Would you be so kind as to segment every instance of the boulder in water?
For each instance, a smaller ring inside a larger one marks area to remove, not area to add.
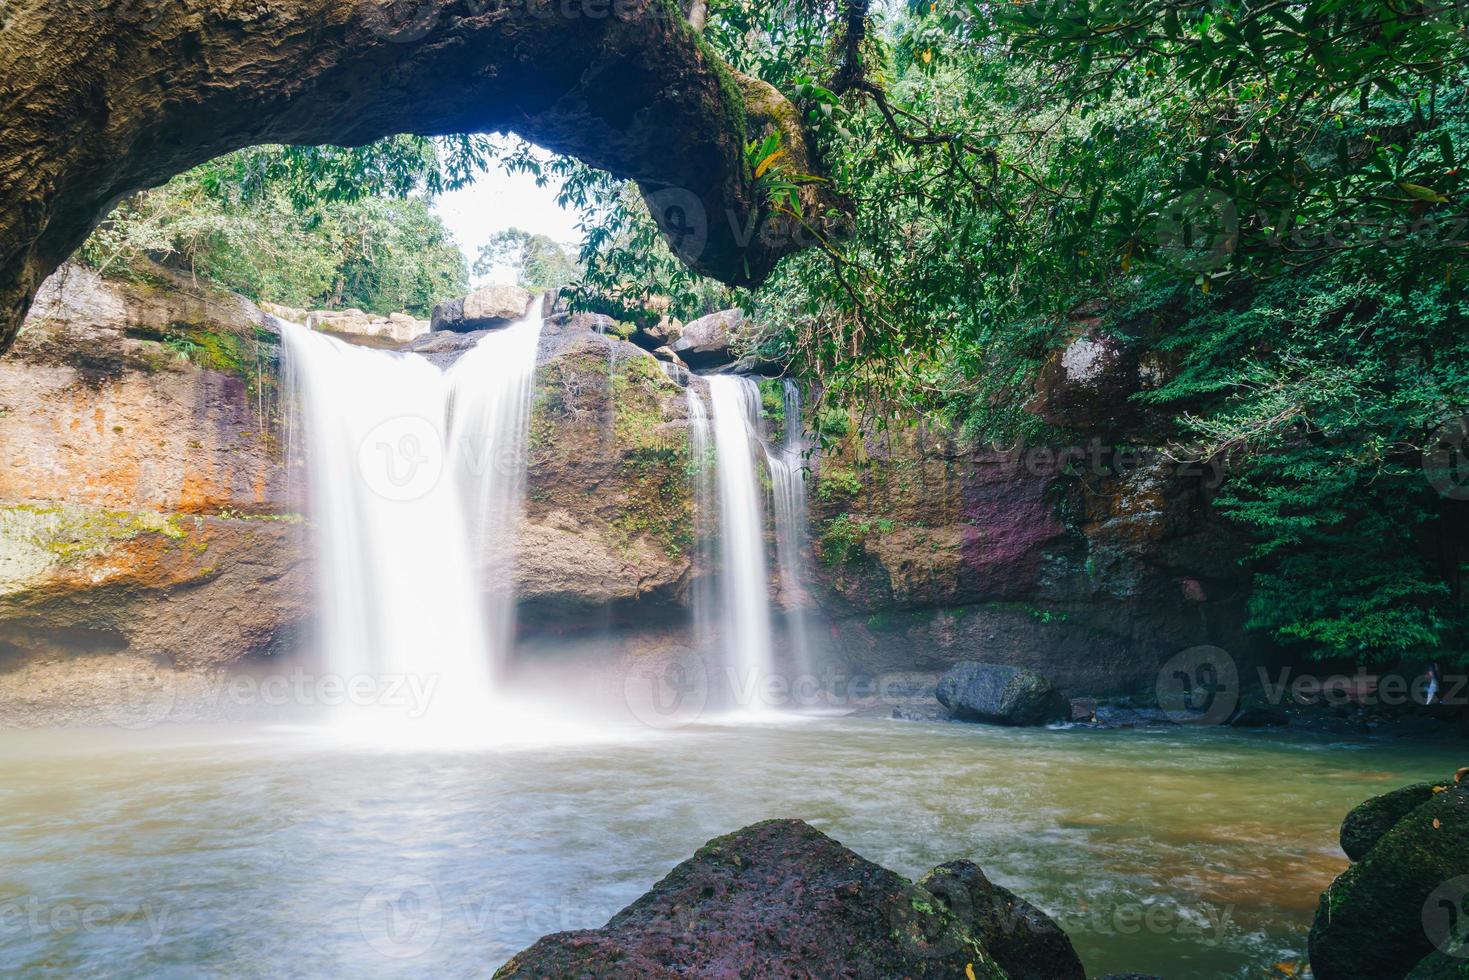
[[[1429,786],[1425,799],[1419,786],[1368,801],[1343,824],[1344,844],[1362,856],[1322,894],[1309,937],[1310,959],[1314,976],[1321,980],[1345,978],[1408,976],[1436,952],[1456,956],[1465,950],[1463,913],[1469,902],[1469,785],[1450,780]]]
[[[1062,929],[1040,909],[1004,888],[991,882],[977,865],[963,860],[941,864],[919,880],[918,886],[934,895],[944,907],[966,923],[977,940],[1012,980],[1086,980],[1084,967],[1071,942]]]
[[[1016,726],[1040,725],[1067,719],[1070,714],[1070,703],[1043,675],[1026,668],[969,661],[962,661],[950,668],[939,681],[936,693],[938,701],[950,710],[952,717],[961,720]]]
[[[986,950],[966,922],[934,894],[865,859],[800,820],[768,820],[711,841],[601,928],[548,935],[514,957],[495,974],[498,978],[597,977],[602,980],[687,977],[770,977],[781,976],[963,978],[1005,980],[1006,972]]]
[[[743,312],[737,309],[731,309],[710,314],[695,320],[684,326],[680,335],[668,346],[695,370],[711,369],[733,362],[735,358],[731,350],[733,337],[743,322]]]
[[[1405,816],[1432,797],[1434,783],[1417,783],[1370,799],[1349,811],[1340,828],[1340,844],[1347,857],[1354,862],[1365,858],[1374,845]]]
[[[439,303],[432,312],[431,331],[470,332],[507,326],[524,318],[530,309],[533,297],[529,292],[518,286],[507,284],[494,284],[475,291],[464,297]]]

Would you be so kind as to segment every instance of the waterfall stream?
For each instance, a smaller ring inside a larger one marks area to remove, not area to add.
[[[496,671],[507,652],[513,629],[514,531],[521,513],[525,466],[524,446],[541,320],[539,311],[514,325],[488,333],[446,372],[417,355],[364,349],[293,324],[282,327],[289,386],[294,395],[293,430],[303,438],[320,598],[323,669],[364,695],[346,698],[344,708],[381,707],[388,717],[430,721],[438,728],[483,724],[492,706]],[[385,713],[344,710],[342,718],[376,724]],[[383,689],[413,690],[422,697],[389,699]]]
[[[781,441],[774,445],[766,441],[766,459],[771,474],[773,514],[777,561],[790,657],[795,673],[805,675],[812,671],[806,611],[809,600],[804,587],[808,581],[805,556],[807,513],[805,460],[806,448],[802,419],[801,391],[794,381],[786,378],[783,382],[784,430]]]
[[[759,443],[760,396],[757,385],[748,378],[724,375],[708,377],[719,511],[721,630],[725,669],[731,673],[729,679],[745,707],[761,707],[748,696],[772,673],[772,628],[761,494],[754,459]]]
[[[775,668],[773,615],[766,541],[766,506],[755,460],[762,457],[770,477],[776,563],[785,610],[787,655],[782,662],[799,676],[811,670],[804,608],[806,499],[800,393],[792,381],[784,384],[785,429],[777,443],[767,438],[762,421],[760,389],[751,378],[716,375],[707,377],[709,409],[695,385],[688,386],[691,453],[694,461],[696,513],[701,565],[715,574],[696,579],[694,599],[695,638],[701,649],[713,650],[739,705],[750,708],[768,707],[758,693]]]

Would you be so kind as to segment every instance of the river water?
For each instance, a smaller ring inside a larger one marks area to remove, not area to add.
[[[1335,844],[1338,822],[1355,802],[1412,780],[1443,777],[1463,761],[1454,752],[1408,744],[1331,742],[1272,734],[1192,730],[1138,731],[1036,730],[827,717],[699,725],[675,731],[630,728],[501,748],[408,748],[348,741],[309,729],[221,727],[5,732],[0,777],[0,961],[7,972],[61,976],[486,976],[544,932],[600,925],[708,839],[765,817],[802,817],[863,855],[912,879],[945,859],[972,858],[997,881],[1045,908],[1069,930],[1090,974],[1137,970],[1170,977],[1255,977],[1271,964],[1304,958],[1304,938],[1319,893],[1347,863]]]

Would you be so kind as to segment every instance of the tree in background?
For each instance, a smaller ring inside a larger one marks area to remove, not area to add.
[[[1166,369],[1160,386],[1135,396],[1174,456],[1227,461],[1229,478],[1215,503],[1255,537],[1252,626],[1309,656],[1469,658],[1461,553],[1446,542],[1465,522],[1458,490],[1441,496],[1425,477],[1442,424],[1469,409],[1469,314],[1463,291],[1469,233],[1464,160],[1469,151],[1469,39],[1461,9],[1448,3],[1362,0],[1048,0],[990,5],[979,0],[921,0],[905,8],[850,0],[799,0],[757,5],[713,0],[703,36],[729,62],[787,92],[815,130],[831,188],[858,205],[851,234],[786,259],[769,283],[737,298],[765,326],[764,353],[819,381],[826,397],[874,411],[933,412],[978,438],[1065,438],[1025,410],[1041,368],[1075,337],[1075,309],[1102,308],[1106,332]],[[684,297],[697,289],[667,272],[670,256],[646,235],[642,204],[567,167],[569,192],[594,199],[583,255],[589,288],[670,278]],[[773,165],[777,181],[802,180],[753,146],[752,169]]]
[[[426,194],[462,185],[484,160],[484,143],[462,139],[443,151],[431,141],[403,137],[362,148],[306,147],[255,147],[214,160],[124,202],[95,231],[82,250],[83,259],[108,274],[124,275],[143,258],[171,264],[254,299],[307,308],[358,308],[383,314],[402,310],[426,318],[435,303],[466,291],[469,279],[463,255],[425,199]]]
[[[513,227],[496,233],[480,249],[472,268],[475,276],[489,276],[499,267],[513,270],[518,284],[530,290],[542,290],[571,285],[580,279],[582,271],[576,260],[564,247],[545,235],[532,233]]]

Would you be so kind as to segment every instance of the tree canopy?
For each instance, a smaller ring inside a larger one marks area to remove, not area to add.
[[[1469,152],[1465,76],[1469,43],[1461,10],[1432,0],[1392,4],[1359,0],[1034,0],[1006,5],[954,0],[874,7],[860,0],[711,1],[700,41],[740,73],[786,95],[812,140],[796,154],[777,128],[745,144],[744,167],[766,205],[816,246],[790,254],[759,288],[733,290],[698,276],[671,251],[640,190],[575,160],[463,138],[445,147],[404,138],[357,150],[249,151],[197,177],[299,212],[313,201],[448,187],[490,159],[550,183],[585,215],[577,302],[622,313],[660,296],[685,317],[737,302],[761,325],[760,353],[814,382],[830,404],[860,404],[868,415],[925,412],[946,420],[975,440],[1077,438],[1028,409],[1041,373],[1083,329],[1101,332],[1151,366],[1152,381],[1131,396],[1151,440],[1177,459],[1219,461],[1229,476],[1213,502],[1254,536],[1252,625],[1310,656],[1469,658],[1460,552],[1442,542],[1465,523],[1463,495],[1442,471],[1464,447],[1450,422],[1469,409],[1463,257],[1469,237],[1462,158]],[[528,286],[562,276],[555,246],[513,231],[481,258],[516,265]],[[837,226],[810,206],[813,185],[830,201],[850,202],[855,217]]]

